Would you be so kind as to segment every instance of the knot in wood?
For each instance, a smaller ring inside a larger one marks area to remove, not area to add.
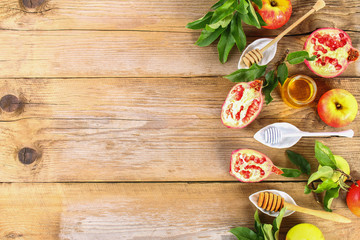
[[[19,161],[24,164],[28,165],[32,163],[37,159],[38,155],[35,149],[25,147],[20,150],[18,154]]]
[[[20,101],[19,100],[16,96],[12,95],[5,95],[7,96],[3,96],[0,101],[0,105],[1,109],[5,111],[6,112],[14,112],[18,109],[20,105]]]
[[[22,0],[23,5],[27,8],[34,9],[32,8],[36,8],[42,5],[46,0]]]

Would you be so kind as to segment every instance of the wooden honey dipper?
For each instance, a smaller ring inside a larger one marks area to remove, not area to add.
[[[325,4],[324,0],[318,0],[310,11],[309,11],[285,30],[275,38],[264,47],[261,49],[255,49],[250,51],[243,56],[242,60],[247,67],[250,67],[252,64],[260,62],[263,57],[263,53],[271,46],[277,42],[284,36],[299,24],[305,19],[313,13],[321,9],[325,6]]]
[[[319,217],[324,219],[329,220],[336,222],[347,223],[351,223],[351,220],[345,217],[335,213],[322,211],[318,210],[315,210],[302,207],[286,202],[285,202],[284,198],[273,193],[269,192],[261,192],[259,196],[257,205],[263,209],[267,211],[278,211],[282,208],[286,206],[287,210],[300,212]]]

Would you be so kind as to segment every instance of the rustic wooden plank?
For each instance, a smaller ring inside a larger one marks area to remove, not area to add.
[[[233,84],[226,79],[218,78],[170,78],[165,80],[156,78],[134,79],[124,78],[120,79],[32,79],[0,80],[0,97],[11,93],[26,102],[22,110],[12,113],[1,111],[0,117],[1,123],[0,141],[4,143],[0,154],[3,170],[0,175],[0,181],[10,182],[35,181],[49,182],[55,181],[138,181],[234,181],[228,173],[230,153],[237,148],[253,148],[267,154],[278,166],[293,167],[285,156],[284,150],[271,149],[257,142],[252,138],[253,134],[265,125],[280,121],[291,122],[301,129],[311,131],[331,131],[338,130],[327,126],[318,117],[315,108],[292,109],[283,103],[275,91],[273,103],[265,107],[257,119],[245,129],[229,129],[222,125],[220,119],[220,110],[227,93]],[[354,128],[356,136],[354,139],[323,139],[324,143],[330,146],[334,153],[345,157],[349,162],[355,175],[359,175],[360,169],[356,162],[360,152],[358,135],[360,118],[356,119],[350,126],[341,129]],[[327,80],[317,79],[320,90],[319,96],[328,89],[339,87],[349,90],[358,100],[360,96],[356,78]],[[318,167],[314,158],[314,138],[303,138],[292,150],[301,153],[310,160],[313,168]],[[18,161],[18,151],[25,147],[34,148],[41,156],[32,165],[24,165]],[[292,180],[277,176],[271,176],[268,180]]]
[[[4,217],[0,221],[0,237],[4,239],[13,238],[28,239],[156,239],[236,239],[228,232],[232,227],[245,226],[253,229],[253,217],[255,210],[248,199],[248,194],[265,189],[275,189],[282,190],[291,194],[300,206],[316,209],[322,209],[315,202],[312,195],[303,194],[304,183],[263,183],[259,184],[215,183],[194,184],[178,183],[146,184],[142,183],[134,184],[119,183],[107,184],[12,184],[0,184],[0,211]],[[283,220],[280,232],[280,239],[284,239],[287,231],[293,226],[299,223],[305,222],[314,224],[322,230],[326,239],[354,239],[360,234],[358,227],[360,220],[347,209],[344,199],[345,196],[343,192],[339,199],[333,201],[334,212],[351,218],[353,224],[340,224],[327,221],[299,213],[295,213]],[[260,214],[261,221],[270,223],[274,219]]]
[[[203,16],[216,1],[201,0],[197,1],[184,0],[180,2],[175,0],[165,2],[156,0],[146,1],[129,1],[105,0],[101,1],[91,0],[79,0],[75,1],[67,0],[56,0],[46,1],[43,7],[30,9],[24,8],[19,0],[2,0],[0,4],[0,28],[4,29],[21,30],[61,30],[65,29],[86,30],[130,30],[153,31],[178,31],[176,32],[192,31],[184,28],[186,24]],[[326,0],[327,6],[318,13],[313,15],[293,31],[292,34],[306,34],[318,28],[325,27],[336,27],[347,30],[358,31],[360,30],[359,26],[356,21],[359,17],[359,12],[356,11],[360,6],[357,0],[348,1]],[[315,0],[305,1],[293,0],[293,13],[289,22],[286,26],[288,26],[303,15],[310,9],[316,1]],[[276,35],[285,28],[274,30],[257,30],[256,28],[245,25],[245,30],[248,36],[263,36]]]
[[[223,76],[229,74],[237,69],[237,64],[240,54],[234,49],[227,64],[221,64],[218,59],[217,47],[213,45],[203,48],[193,45],[199,33],[171,33],[157,32],[149,34],[142,32],[85,31],[42,31],[38,32],[18,31],[0,31],[0,38],[4,47],[0,59],[2,70],[0,74],[0,78],[35,77],[149,77],[161,77],[176,76],[180,77],[199,76]],[[279,42],[278,53],[273,63],[281,58],[286,48],[294,52],[302,49],[307,36],[290,36]],[[359,61],[349,66],[342,76],[357,76],[359,72]],[[314,76],[303,63],[299,65],[290,67],[290,72],[305,72],[310,75]],[[357,33],[349,32],[355,47],[359,47],[360,39],[355,37]],[[253,41],[255,37],[248,40]]]

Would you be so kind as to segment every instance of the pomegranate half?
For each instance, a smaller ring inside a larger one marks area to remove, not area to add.
[[[265,155],[257,151],[249,149],[239,149],[232,152],[230,166],[230,174],[237,178],[239,181],[246,182],[258,182],[263,180],[269,176],[273,172],[277,174],[282,174],[283,172],[273,164],[271,160]]]
[[[255,80],[251,82],[242,82],[235,85],[230,91],[222,107],[221,115],[221,119],[224,125],[230,128],[242,128],[246,126],[252,122],[257,117],[261,110],[263,105],[262,86],[262,80]]]
[[[352,47],[351,39],[345,32],[339,29],[335,28],[323,28],[315,31],[309,36],[305,43],[304,48],[309,54],[311,56],[315,55],[316,57],[315,61],[310,61],[304,60],[309,69],[317,75],[322,77],[329,78],[335,77],[341,74],[347,68],[348,64],[353,62],[357,60],[359,56],[359,51]]]

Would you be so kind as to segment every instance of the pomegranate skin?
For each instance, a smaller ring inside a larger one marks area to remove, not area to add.
[[[315,61],[309,61],[305,60],[305,63],[312,72],[321,77],[328,78],[332,78],[338,76],[344,72],[349,64],[356,61],[359,55],[359,51],[352,47],[351,39],[348,34],[341,30],[336,28],[322,28],[313,32],[308,38],[305,42],[304,48],[309,54],[311,56],[315,55],[316,57]]]

